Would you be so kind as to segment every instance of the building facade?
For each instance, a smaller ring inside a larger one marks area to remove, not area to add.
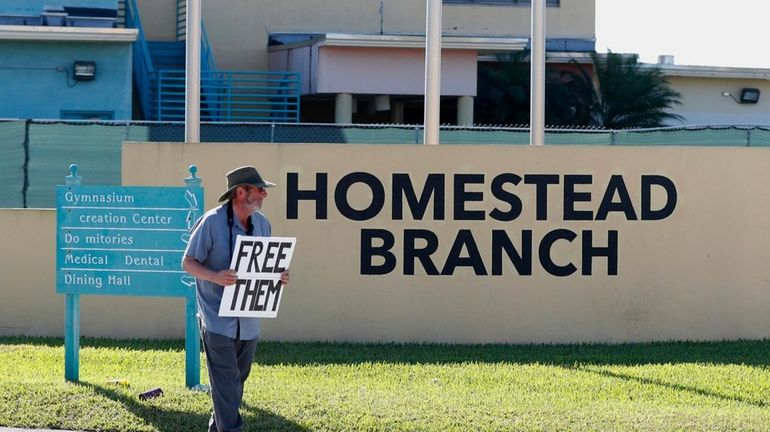
[[[263,70],[301,72],[302,121],[347,123],[356,122],[407,123],[422,122],[424,59],[425,2],[410,0],[262,0],[254,1],[206,0],[203,4],[203,19],[218,68],[228,70]],[[530,2],[521,0],[462,1],[445,0],[443,9],[442,92],[442,123],[473,124],[473,99],[476,95],[478,65],[482,58],[497,53],[521,50],[528,46],[530,31]],[[595,2],[591,0],[549,0],[547,11],[548,52],[552,55],[581,55],[595,48]],[[169,31],[176,13],[176,0],[146,1],[139,2],[145,30],[150,39],[173,39],[175,34]]]
[[[0,1],[0,74],[0,78],[6,85],[0,86],[0,118],[79,119],[126,120],[132,118],[132,47],[137,35],[136,29],[119,28],[117,20],[118,0],[35,0],[31,1]]]
[[[423,120],[425,1],[407,0],[203,0],[203,22],[217,71],[267,71],[294,73],[298,80],[293,100],[274,98],[269,90],[233,110],[247,112],[292,106],[291,121],[330,123],[381,123],[420,124]],[[182,120],[184,103],[176,89],[183,78],[185,0],[0,0],[0,49],[7,54],[0,59],[0,75],[9,85],[0,87],[0,99],[14,103],[0,105],[0,118]],[[479,69],[495,63],[497,54],[526,50],[529,46],[531,5],[529,0],[443,0],[441,124],[476,124]],[[670,58],[659,65],[674,90],[682,93],[682,103],[671,110],[684,118],[670,125],[733,124],[768,124],[770,116],[770,69],[676,65]],[[570,68],[569,61],[576,60],[590,68],[590,52],[595,50],[595,0],[547,0],[547,62],[554,68]],[[162,87],[151,80],[144,87],[137,66],[146,61],[137,54],[138,40],[174,42],[181,56],[171,90],[152,92]],[[286,121],[278,112],[254,118],[218,115],[231,109],[219,102],[230,98],[219,94],[203,98],[204,121]],[[144,31],[143,35],[116,15],[136,2]],[[158,94],[165,95],[174,115],[164,115]],[[92,76],[75,78],[76,68],[92,67]],[[740,97],[747,91],[758,96],[755,101]],[[245,90],[253,95],[261,82]],[[268,82],[271,76],[258,78]]]
[[[672,126],[681,125],[770,125],[770,69],[730,67],[718,67],[694,65],[676,65],[671,58],[657,65],[666,77],[672,88],[682,94],[682,104],[673,107],[671,111],[683,117],[682,122],[671,122]]]

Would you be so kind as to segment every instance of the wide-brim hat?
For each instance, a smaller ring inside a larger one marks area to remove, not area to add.
[[[266,188],[276,186],[276,184],[263,179],[258,172],[253,166],[244,166],[235,169],[227,173],[226,177],[227,179],[228,189],[219,197],[218,201],[221,202],[228,200],[231,194],[238,185],[252,185],[257,187]]]

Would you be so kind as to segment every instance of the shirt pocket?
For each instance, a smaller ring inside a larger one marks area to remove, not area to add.
[[[212,269],[217,271],[229,268],[231,256],[231,242],[226,227],[223,229],[216,229],[212,238],[212,248],[209,253],[209,260]]]

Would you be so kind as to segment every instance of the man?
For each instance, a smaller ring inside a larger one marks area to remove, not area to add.
[[[239,410],[242,399],[244,383],[249,375],[255,352],[259,330],[259,320],[255,318],[220,317],[218,313],[224,287],[235,283],[237,279],[236,272],[229,269],[235,242],[238,235],[271,236],[271,226],[266,217],[259,211],[267,194],[267,188],[276,184],[263,180],[254,167],[244,166],[227,173],[228,190],[218,199],[225,204],[208,211],[197,223],[184,254],[182,265],[185,271],[196,277],[197,287],[196,291],[204,350],[206,355],[213,406],[213,412],[209,425],[209,432],[242,431],[243,423]],[[289,283],[289,270],[282,272],[281,281],[285,287]]]

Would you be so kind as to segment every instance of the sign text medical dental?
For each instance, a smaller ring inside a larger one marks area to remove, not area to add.
[[[287,220],[306,218],[307,206],[300,215],[300,203],[307,202],[314,206],[314,219],[328,219],[330,205],[342,216],[352,221],[372,223],[373,219],[395,221],[414,220],[398,231],[369,225],[360,229],[360,274],[365,275],[382,275],[399,271],[406,275],[414,275],[418,265],[426,275],[451,275],[461,268],[471,269],[476,275],[502,276],[506,267],[512,266],[519,275],[530,276],[536,263],[553,276],[591,275],[594,260],[606,259],[607,275],[618,275],[620,235],[617,229],[601,229],[605,221],[660,221],[673,215],[677,204],[677,187],[670,178],[657,174],[595,176],[590,174],[535,173],[528,174],[502,173],[494,175],[474,173],[412,175],[408,173],[392,173],[385,179],[366,172],[351,172],[330,183],[329,173],[317,172],[313,177],[289,171],[286,178]],[[421,225],[426,221],[468,221],[467,228],[459,229],[448,239]],[[554,257],[553,249],[564,242],[580,244],[578,265]],[[365,206],[351,204],[349,197],[351,189],[362,189],[369,198]],[[491,238],[491,250],[481,251],[476,240],[480,234]],[[537,225],[541,220],[549,223],[566,222],[564,226],[542,232]],[[478,221],[493,222],[491,232],[481,232],[473,228]],[[575,222],[596,224],[596,228],[573,230],[567,224]],[[437,251],[445,241],[451,244],[448,254],[439,255]],[[558,198],[559,208],[549,208],[555,193]],[[534,226],[522,226],[517,220],[534,220]],[[602,193],[591,193],[598,188]]]

